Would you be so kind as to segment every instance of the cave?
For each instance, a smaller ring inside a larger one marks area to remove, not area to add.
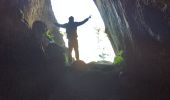
[[[57,22],[53,12],[50,0],[0,0],[0,23],[1,21],[0,28],[1,30],[0,43],[0,100],[110,100],[114,99],[119,100],[170,100],[170,81],[169,77],[170,73],[170,58],[169,60],[170,52],[170,23],[169,25],[170,17],[170,1],[166,0],[93,0],[104,22],[105,28],[105,33],[107,34],[116,55],[118,57],[121,50],[123,61],[118,64],[104,65],[94,63],[86,64],[82,61],[75,61],[71,66],[65,65],[65,60],[67,56],[63,38],[59,31],[59,27],[54,26],[54,22]],[[56,43],[51,43],[52,39],[56,41]]]

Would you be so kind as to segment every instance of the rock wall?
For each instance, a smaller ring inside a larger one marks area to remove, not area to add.
[[[170,71],[170,58],[169,60],[170,52],[170,23],[169,25],[170,17],[170,0],[94,0],[97,6],[104,21],[106,28],[106,32],[109,36],[112,43],[115,51],[124,50],[124,55],[125,61],[127,74],[125,74],[126,79],[132,84],[139,84],[135,87],[139,87],[143,84],[149,84],[154,87],[152,87],[152,93],[156,93],[153,95],[160,95],[154,98],[160,99],[167,98],[167,91],[165,88],[169,89],[170,80],[168,78]],[[142,83],[145,81],[147,83]],[[162,94],[159,92],[162,91]]]
[[[43,99],[49,95],[53,89],[46,87],[56,87],[56,85],[61,83],[59,78],[63,75],[62,69],[64,65],[64,60],[63,51],[61,47],[65,45],[61,35],[59,34],[58,29],[52,24],[56,21],[53,13],[50,0],[0,0],[0,100],[20,100],[25,99],[30,100],[39,99]],[[50,30],[55,30],[54,35],[56,36],[58,45],[54,44],[48,45],[49,41],[47,39],[44,35],[48,28]],[[56,77],[53,77],[55,73]],[[52,61],[51,59],[52,56]]]
[[[161,65],[169,62],[169,59],[166,58],[170,55],[169,48],[169,43],[170,33],[169,35],[170,30],[169,21],[169,12],[170,6],[169,1],[165,0],[164,1],[156,0],[149,0],[151,1],[145,0],[133,0],[129,1],[125,0],[117,0],[119,1],[111,0],[94,0],[98,8],[105,23],[106,27],[106,31],[108,34],[113,45],[113,47],[116,52],[122,49],[124,52],[125,59],[127,60],[126,63],[131,64],[142,64],[150,62],[151,63],[158,63],[159,61],[159,65]]]
[[[14,58],[11,57],[12,55],[17,56],[18,54],[11,52],[18,52],[23,51],[20,49],[26,48],[27,45],[31,44],[31,40],[32,42],[33,40],[32,36],[38,35],[38,31],[39,31],[43,28],[47,30],[47,29],[51,30],[55,30],[54,34],[60,43],[59,45],[64,46],[64,42],[60,33],[59,35],[58,29],[53,24],[56,20],[53,13],[50,0],[5,0],[1,0],[0,3],[1,7],[0,8],[0,14],[1,12],[0,20],[1,24],[0,25],[1,32],[0,43],[0,53],[1,57],[5,57],[0,59],[2,63],[7,62],[7,63]],[[40,21],[46,25],[46,27],[41,27],[40,30],[37,31],[37,33],[33,32],[33,25],[35,21]],[[47,48],[45,47],[47,46],[49,41],[47,40],[45,36],[37,36],[40,37],[38,41],[42,41],[42,44],[43,48]],[[28,51],[30,50],[25,50],[25,52]],[[41,35],[43,34],[45,33],[41,33]]]

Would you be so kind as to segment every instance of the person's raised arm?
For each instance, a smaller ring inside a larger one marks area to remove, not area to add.
[[[90,15],[89,17],[80,22],[77,22],[77,26],[81,25],[88,21],[91,17]]]
[[[60,24],[58,22],[54,23],[54,24],[59,27],[66,28],[66,24]]]

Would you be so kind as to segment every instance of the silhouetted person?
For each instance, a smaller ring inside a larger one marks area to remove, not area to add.
[[[74,17],[72,16],[69,17],[69,22],[64,24],[54,23],[55,25],[59,27],[66,28],[66,31],[68,40],[69,54],[69,61],[72,62],[72,55],[71,54],[74,47],[75,52],[76,60],[79,60],[79,56],[78,43],[77,36],[78,38],[77,33],[77,26],[79,26],[83,24],[89,20],[90,17],[91,19],[91,16],[90,16],[82,21],[80,22],[74,22]]]
[[[41,21],[35,21],[32,26],[32,32],[29,43],[30,47],[29,50],[31,54],[30,54],[32,62],[33,63],[40,64],[44,63],[44,59],[45,55],[43,43],[43,34],[47,31],[47,27],[45,23]]]

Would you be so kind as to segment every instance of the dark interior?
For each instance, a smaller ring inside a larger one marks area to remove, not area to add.
[[[102,17],[106,28],[106,32],[108,35],[116,55],[121,50],[123,50],[123,55],[124,60],[119,64],[107,65],[103,65],[92,63],[86,64],[82,61],[76,61],[71,65],[67,65],[65,60],[67,48],[66,50],[62,36],[59,32],[59,28],[52,24],[57,21],[54,16],[52,9],[50,0],[0,0],[0,100],[170,100],[170,42],[170,0],[93,0],[95,3]],[[50,43],[49,39],[43,35],[46,29],[55,30],[54,35],[57,42],[55,43]]]

